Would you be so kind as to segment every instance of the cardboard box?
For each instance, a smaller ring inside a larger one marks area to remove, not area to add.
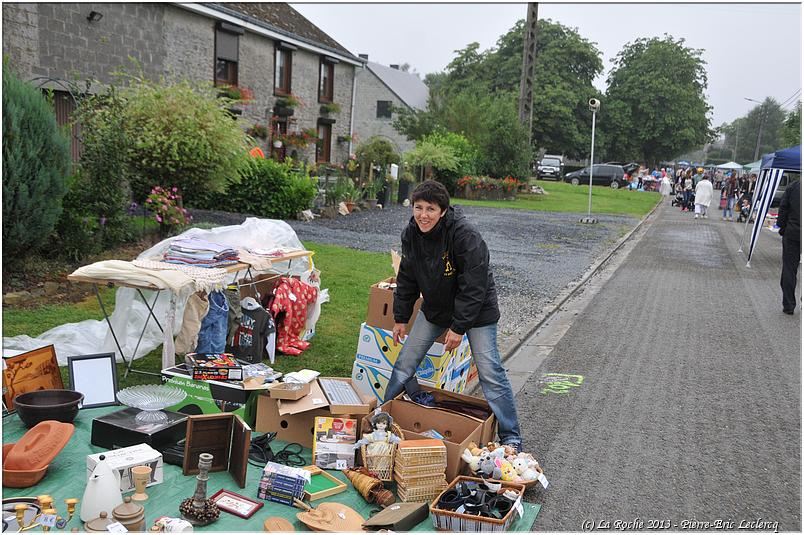
[[[185,357],[185,365],[187,369],[191,371],[191,379],[198,380],[237,381],[243,381],[243,371],[242,366],[237,362],[232,354],[226,353],[219,354],[211,353],[206,354],[188,353]]]
[[[279,415],[278,406],[279,400],[272,398],[267,395],[263,394],[257,397],[256,423],[253,430],[260,433],[271,432],[277,432],[276,437],[280,440],[288,442],[296,442],[307,448],[312,448],[314,428],[314,419],[318,416],[332,416],[327,408],[316,409],[296,414]]]
[[[310,387],[311,383],[275,383],[268,387],[268,394],[272,399],[295,400],[302,398],[310,393]]]
[[[432,394],[437,403],[443,402],[479,408],[489,414],[485,419],[478,417],[466,415],[475,419],[482,425],[481,438],[478,444],[482,445],[494,440],[497,429],[497,420],[488,403],[485,399],[456,392],[438,389],[426,384],[419,382],[421,389]],[[453,409],[442,407],[423,407],[429,410],[436,409],[442,411],[459,412]],[[406,396],[406,392],[402,392],[395,399],[402,399]]]
[[[396,277],[391,277],[370,286],[367,315],[365,324],[391,331],[395,323],[393,310],[394,296],[394,288],[382,289],[378,287],[381,282],[396,283]],[[420,296],[415,303],[411,317],[407,325],[409,331],[412,326],[421,305],[422,299]]]
[[[313,463],[320,468],[341,470],[355,467],[355,450],[357,423],[357,419],[336,417],[316,417],[313,447]]]
[[[394,345],[392,331],[371,326],[363,323],[360,330],[355,360],[378,369],[392,370],[404,344]],[[463,363],[471,360],[471,350],[467,336],[465,334],[460,345],[456,348],[448,352],[444,352],[444,344],[436,342],[431,346],[417,369],[417,375],[419,379],[435,383],[439,383],[448,370],[456,368]]]
[[[263,384],[262,388],[252,389],[245,389],[242,383],[215,381],[193,380],[183,364],[161,370],[163,381],[170,385],[175,386],[185,391],[187,395],[184,400],[168,408],[170,410],[192,415],[203,414],[215,414],[225,412],[230,412],[238,415],[247,424],[253,427],[256,415],[256,405],[258,394],[268,389],[271,383]]]
[[[380,409],[387,412],[394,418],[394,422],[402,428],[405,434],[405,439],[426,439],[430,438],[420,433],[434,429],[444,436],[443,441],[447,449],[447,460],[446,479],[451,480],[464,471],[466,463],[461,459],[461,455],[470,442],[480,443],[483,427],[482,423],[474,418],[435,408],[427,408],[411,402],[399,399],[394,399],[383,404]],[[370,426],[369,416],[364,416],[362,426]]]
[[[364,393],[374,395],[380,402],[385,398],[385,393],[392,371],[374,367],[355,361],[352,370],[352,381],[356,388]],[[449,370],[446,374],[441,376],[439,383],[423,380],[417,376],[417,380],[420,384],[436,389],[454,392],[461,392],[465,390],[472,367],[471,361],[467,361],[455,368]]]
[[[87,455],[87,482],[102,455],[111,469],[119,475],[120,489],[124,493],[135,489],[131,474],[131,468],[135,466],[147,465],[152,469],[147,487],[163,482],[163,459],[160,453],[146,444],[140,444],[128,447],[95,454]]]
[[[296,442],[308,448],[312,448],[315,418],[321,416],[357,417],[359,422],[360,414],[369,414],[377,403],[376,399],[369,400],[369,395],[364,398],[369,408],[362,413],[338,412],[343,407],[351,409],[355,406],[331,406],[317,381],[312,381],[310,394],[294,401],[286,400],[280,400],[264,395],[259,395],[257,399],[255,431],[260,432],[276,432],[278,439],[289,442]]]

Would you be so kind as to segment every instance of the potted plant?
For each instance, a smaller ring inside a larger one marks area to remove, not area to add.
[[[416,179],[412,172],[406,168],[400,175],[398,195],[397,203],[401,204],[405,202],[403,201],[408,198],[410,194],[412,186]]]
[[[255,138],[263,139],[263,140],[267,139],[269,134],[269,130],[267,125],[263,125],[256,123],[246,130],[247,134]]]
[[[287,117],[293,115],[296,108],[302,105],[302,102],[300,98],[292,94],[288,94],[280,97],[276,100],[273,110],[274,114],[280,117]]]
[[[379,181],[375,180],[368,180],[364,185],[362,189],[365,198],[364,202],[369,209],[375,209],[377,205],[377,194],[383,185]]]
[[[253,94],[251,90],[245,87],[239,87],[235,85],[222,85],[217,88],[219,97],[226,98],[234,101],[245,102],[252,100]]]
[[[343,200],[345,203],[348,211],[351,213],[354,209],[357,203],[360,199],[362,195],[362,191],[356,187],[350,179],[347,179],[343,182],[347,185],[344,189],[344,196]]]
[[[324,115],[335,114],[340,113],[341,109],[340,104],[333,102],[329,103],[323,103],[320,108],[320,113]]]

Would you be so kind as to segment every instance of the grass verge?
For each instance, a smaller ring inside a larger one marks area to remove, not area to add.
[[[315,266],[322,271],[322,286],[329,289],[330,301],[324,304],[310,348],[298,357],[278,354],[274,368],[284,373],[305,368],[313,369],[330,376],[350,376],[355,353],[360,325],[365,319],[369,287],[379,280],[394,275],[389,254],[369,253],[341,247],[304,241],[305,248],[315,251]],[[34,337],[56,326],[88,319],[102,320],[102,313],[94,295],[79,303],[45,306],[28,309],[4,309],[3,314],[3,336],[14,336],[24,334]],[[135,369],[159,373],[161,366],[161,346],[134,363]],[[118,363],[119,388],[158,381],[157,377],[131,373],[126,380],[122,380],[125,366]],[[114,307],[114,289],[105,288],[100,291],[110,315]],[[69,384],[66,367],[61,369],[65,385]]]
[[[588,209],[588,187],[574,186],[568,183],[547,181],[533,181],[544,189],[547,195],[539,195],[527,193],[519,194],[515,201],[477,201],[455,198],[451,199],[454,204],[543,211],[586,213]],[[617,190],[602,186],[592,186],[592,214],[627,215],[641,217],[648,213],[660,200],[660,195],[656,192],[644,192],[632,191],[622,188]]]

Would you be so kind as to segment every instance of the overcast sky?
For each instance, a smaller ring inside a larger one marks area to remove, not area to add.
[[[661,37],[665,33],[686,39],[686,46],[702,49],[708,72],[708,101],[713,107],[713,125],[718,126],[745,114],[756,105],[743,99],[747,97],[761,101],[768,95],[783,103],[801,89],[801,5],[796,4],[575,4],[539,3],[539,17],[577,28],[581,36],[595,43],[603,54],[604,72],[594,84],[604,91],[606,76],[612,65],[610,60],[620,51],[623,45],[640,37]],[[291,5],[354,54],[367,53],[370,60],[387,65],[407,62],[422,75],[443,70],[454,57],[454,51],[476,40],[483,51],[493,46],[499,36],[511,28],[518,18],[526,18],[526,4],[343,4],[293,3]],[[790,109],[795,103],[795,98],[785,108]]]

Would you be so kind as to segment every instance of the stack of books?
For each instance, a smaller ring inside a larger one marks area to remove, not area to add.
[[[397,492],[399,499],[403,502],[431,502],[446,488],[447,484],[445,477],[447,462],[447,454],[445,445],[441,440],[433,439],[403,440],[398,444],[394,464],[394,479],[397,483]]]
[[[292,506],[294,505],[294,499],[304,499],[304,485],[310,482],[310,471],[286,466],[268,461],[265,467],[258,486],[258,498]]]

